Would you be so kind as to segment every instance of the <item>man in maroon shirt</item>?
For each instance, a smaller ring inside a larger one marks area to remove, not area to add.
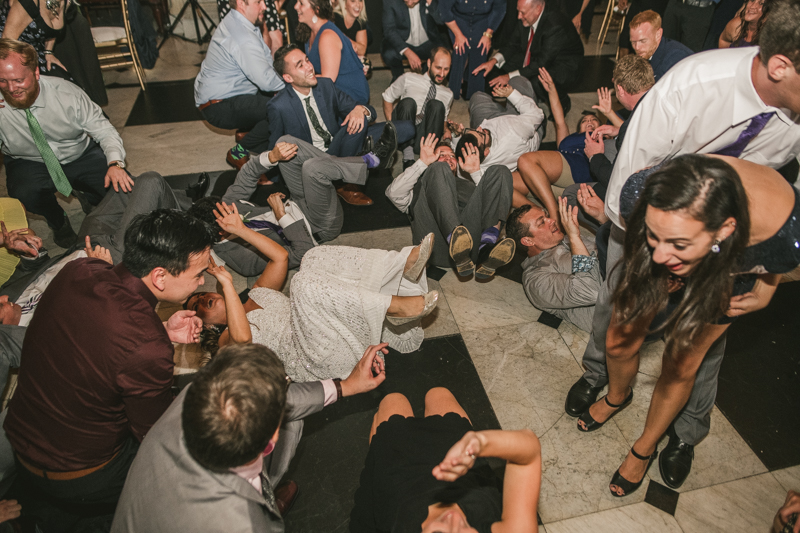
[[[173,342],[196,342],[202,324],[192,311],[180,311],[163,324],[154,310],[158,301],[181,303],[203,282],[214,237],[203,223],[177,210],[159,210],[135,219],[126,233],[123,263],[113,267],[101,259],[81,259],[68,263],[45,290],[25,337],[18,386],[4,426],[19,463],[18,472],[29,499],[21,501],[27,513],[32,512],[44,533],[70,530],[80,519],[112,513],[141,439],[172,402]]]

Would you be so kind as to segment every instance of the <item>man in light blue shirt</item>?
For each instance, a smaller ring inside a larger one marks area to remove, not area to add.
[[[195,82],[195,104],[209,123],[222,129],[240,129],[248,132],[227,154],[226,161],[239,170],[249,158],[249,152],[260,153],[267,149],[270,134],[266,106],[271,96],[265,94],[283,89],[284,82],[274,69],[271,53],[262,36],[259,26],[263,21],[266,6],[263,0],[230,0],[232,10],[224,17],[211,40],[207,53]]]

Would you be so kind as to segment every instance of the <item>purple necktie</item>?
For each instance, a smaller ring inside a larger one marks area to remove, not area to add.
[[[731,144],[715,153],[718,155],[723,155],[735,157],[740,157],[742,153],[752,139],[760,133],[774,114],[774,112],[766,112],[758,115],[752,118],[746,129],[739,135],[738,139]]]
[[[255,230],[268,228],[272,230],[279,235],[279,236],[286,244],[290,244],[290,242],[285,236],[282,227],[265,220],[249,220],[243,224],[249,228]]]

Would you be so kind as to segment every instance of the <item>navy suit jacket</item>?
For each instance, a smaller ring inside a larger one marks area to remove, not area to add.
[[[653,68],[655,81],[657,81],[671,68],[680,61],[686,57],[693,54],[692,50],[680,42],[664,37],[659,44],[658,48],[650,59],[651,67]]]
[[[409,38],[410,30],[410,20],[409,9],[402,0],[383,0],[383,15],[384,49],[392,49],[398,53],[408,46],[405,41]],[[438,15],[437,0],[432,1],[430,7],[425,0],[420,0],[419,5],[421,21],[429,40],[434,44],[438,44],[438,33],[436,25],[440,23],[437,19]]]
[[[310,130],[310,126],[305,114],[304,105],[291,85],[287,84],[285,88],[274,96],[267,105],[268,118],[270,127],[270,138],[269,149],[273,148],[282,135],[291,135],[309,143],[313,143]],[[318,85],[311,90],[321,115],[321,119],[333,137],[338,132],[345,118],[358,104],[352,97],[336,88],[329,78],[317,77]],[[373,120],[376,116],[376,111],[372,106],[366,105],[370,112]]]

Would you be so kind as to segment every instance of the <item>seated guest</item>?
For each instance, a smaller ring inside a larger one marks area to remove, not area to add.
[[[754,46],[757,42],[758,34],[764,22],[772,4],[771,0],[749,0],[733,19],[730,20],[720,36],[718,44],[719,48]]]
[[[583,151],[585,140],[600,124],[598,117],[593,113],[584,112],[577,126],[577,132],[569,135],[569,129],[566,123],[556,87],[545,69],[541,69],[540,80],[550,96],[550,104],[556,127],[557,151],[533,151],[521,155],[518,162],[519,172],[515,174],[514,193],[514,205],[518,207],[531,202],[526,198],[529,192],[535,194],[560,227],[557,204],[551,188],[552,184],[564,188],[575,183],[582,183],[592,181],[589,171],[589,162]],[[610,96],[608,102],[610,108]]]
[[[267,93],[278,91],[283,88],[282,79],[273,69],[271,52],[264,40],[259,27],[264,22],[265,4],[260,0],[231,0],[233,9],[222,19],[212,38],[194,85],[195,104],[206,120],[217,128],[246,130],[247,134],[227,153],[226,161],[239,170],[248,159],[250,152],[260,153],[268,148],[270,132],[266,106],[270,99]]]
[[[284,23],[281,18],[274,0],[265,0],[265,9],[262,21],[255,24],[258,26],[264,40],[273,54],[279,48],[283,45],[286,28]],[[222,21],[227,14],[231,11],[231,2],[228,0],[216,0],[218,16],[218,20]]]
[[[513,172],[517,170],[517,160],[525,153],[538,150],[541,140],[538,129],[544,120],[544,113],[536,104],[533,98],[525,95],[523,91],[530,91],[530,85],[526,80],[522,79],[507,86],[498,86],[492,91],[496,97],[508,99],[506,108],[493,101],[487,93],[477,92],[470,101],[470,121],[474,129],[466,129],[460,124],[448,123],[454,135],[472,137],[480,150],[482,172],[492,165],[503,165]],[[480,173],[471,177],[480,179]],[[460,157],[460,151],[457,147],[456,154]]]
[[[94,206],[101,202],[108,186],[130,192],[133,181],[124,169],[125,152],[120,136],[97,105],[77,86],[60,78],[51,76],[40,79],[36,51],[31,45],[3,38],[0,42],[0,88],[5,104],[0,110],[0,137],[6,170],[8,195],[20,200],[29,212],[44,216],[53,232],[56,244],[66,249],[76,242],[76,236],[65,213],[55,198],[56,191],[68,197],[75,189],[80,200]]]
[[[363,0],[339,0],[335,7],[333,22],[342,33],[350,40],[354,50],[360,59],[365,56],[368,44],[367,15]]]
[[[583,60],[584,48],[578,32],[567,16],[560,11],[556,3],[546,9],[544,0],[518,0],[517,5],[519,23],[514,24],[507,38],[500,43],[499,50],[486,62],[480,65],[473,73],[485,73],[491,87],[495,87],[499,84],[508,84],[510,78],[521,76],[529,80],[539,101],[548,101],[547,91],[538,78],[539,70],[542,66],[548,70],[558,91],[560,101],[566,114],[571,106],[570,99],[567,93],[579,79]]]
[[[474,431],[469,417],[449,390],[433,387],[425,396],[424,418],[415,418],[408,399],[397,392],[384,397],[374,417],[370,433],[370,446],[355,497],[355,504],[350,516],[350,532],[399,531],[447,532],[456,531],[532,532],[537,530],[537,512],[542,463],[539,439],[530,430],[504,431]],[[502,494],[499,480],[484,458],[495,457],[506,460]]]
[[[438,138],[442,138],[446,120],[453,102],[453,93],[446,85],[451,62],[451,51],[444,47],[435,47],[431,53],[431,59],[427,60],[428,71],[426,75],[415,72],[405,73],[394,81],[382,94],[383,100],[384,115],[395,120],[412,120],[416,126],[413,144],[402,148],[405,169],[413,163],[415,153],[419,153],[420,142],[429,134],[433,134]]]
[[[427,60],[431,59],[431,52],[434,47],[441,44],[437,27],[438,9],[437,0],[432,2],[416,0],[383,0],[383,18],[382,22],[384,39],[382,44],[381,55],[386,65],[391,69],[393,83],[404,72],[403,59],[407,60],[410,69],[415,72],[421,72],[425,70]]]
[[[515,248],[513,240],[505,239],[496,245],[502,224],[511,206],[512,182],[510,171],[502,165],[495,165],[488,168],[481,179],[468,179],[457,176],[459,169],[469,177],[480,173],[480,160],[475,144],[465,144],[462,155],[457,162],[452,148],[446,143],[437,144],[437,139],[431,133],[422,142],[419,160],[395,178],[386,191],[386,195],[399,210],[409,215],[414,242],[431,232],[435,236],[431,258],[433,265],[445,268],[455,265],[460,276],[468,276],[475,271],[475,262],[480,265],[476,274],[477,278],[490,278],[496,269],[513,259]],[[471,235],[480,235],[480,239],[473,241]]]
[[[509,215],[506,233],[520,244],[526,247],[528,256],[522,264],[523,271],[522,284],[527,297],[535,307],[568,321],[584,331],[591,331],[594,306],[602,281],[594,240],[582,237],[577,219],[577,207],[570,208],[563,197],[559,202],[560,215],[566,230],[566,234],[560,231],[554,218],[550,218],[544,210],[535,206],[524,205],[516,209]]]
[[[655,81],[659,80],[670,68],[693,53],[691,49],[678,41],[663,37],[663,30],[661,26],[661,16],[653,10],[646,10],[636,15],[630,22],[630,38],[632,47],[636,55],[650,61],[654,73]]]
[[[267,347],[256,345],[232,346],[222,349],[197,375],[154,426],[143,443],[132,466],[118,505],[111,530],[115,533],[174,531],[234,531],[283,532],[287,501],[275,497],[273,488],[286,470],[301,436],[304,418],[345,397],[373,390],[386,379],[381,353],[386,353],[385,344],[368,347],[347,379],[288,384],[283,365]]]
[[[305,43],[305,50],[317,74],[332,81],[337,89],[347,94],[359,104],[369,105],[369,86],[365,76],[362,63],[353,47],[349,38],[332,22],[333,12],[330,0],[299,0],[295,6],[300,24],[298,31],[298,41]]]
[[[259,249],[270,261],[250,292],[248,300],[242,305],[228,271],[213,264],[208,270],[220,283],[224,293],[197,293],[188,300],[187,309],[194,311],[210,327],[204,334],[204,345],[213,353],[215,344],[220,346],[253,342],[271,348],[285,364],[289,377],[296,381],[346,377],[359,360],[364,347],[384,341],[403,354],[418,349],[425,335],[418,322],[436,307],[438,292],[428,292],[424,272],[434,237],[428,236],[419,247],[405,247],[401,252],[330,246],[317,247],[307,253],[297,274],[293,277],[290,298],[279,292],[286,280],[287,252],[272,240],[245,227],[234,205],[218,204],[218,224],[222,229],[243,239]],[[395,331],[392,326],[404,326]]]
[[[284,202],[284,193],[277,192],[270,195],[267,201],[268,207],[256,206],[243,199],[235,200],[236,193],[245,190],[251,190],[241,184],[254,182],[251,180],[238,180],[229,188],[224,197],[225,202],[236,204],[240,212],[245,213],[245,225],[269,238],[285,248],[288,254],[288,269],[298,268],[305,253],[317,244],[311,235],[310,223],[306,219],[300,208],[295,202],[289,201]],[[247,277],[258,276],[265,268],[268,260],[254,247],[219,228],[214,213],[216,204],[224,200],[217,196],[208,196],[199,200],[188,210],[189,214],[202,220],[218,234],[217,241],[212,248],[213,256],[220,265],[225,265],[241,275]],[[247,172],[262,168],[258,165],[250,162],[239,172]],[[253,196],[251,191],[245,198]],[[255,180],[257,184],[257,174]]]
[[[213,236],[203,224],[178,211],[160,210],[134,219],[126,234],[123,264],[112,266],[100,259],[80,259],[67,264],[50,284],[43,295],[26,334],[17,389],[4,426],[20,464],[18,474],[32,507],[41,510],[39,527],[44,531],[71,529],[83,516],[113,512],[128,470],[142,438],[172,402],[173,342],[195,342],[202,326],[193,312],[179,311],[163,324],[154,309],[159,301],[181,303],[203,282]]]
[[[310,144],[320,152],[334,156],[345,157],[354,156],[362,150],[367,135],[366,124],[376,116],[375,110],[369,105],[359,104],[345,92],[336,87],[330,79],[315,76],[314,67],[305,53],[295,45],[287,45],[276,52],[275,67],[287,85],[272,99],[267,107],[271,130],[270,147],[274,148],[282,136],[289,135]],[[396,149],[397,137],[394,125],[387,123],[377,147],[382,161],[379,168],[387,168]],[[371,205],[373,201],[357,188],[344,186],[336,192],[347,202],[356,205]],[[363,185],[367,174],[359,184]]]

